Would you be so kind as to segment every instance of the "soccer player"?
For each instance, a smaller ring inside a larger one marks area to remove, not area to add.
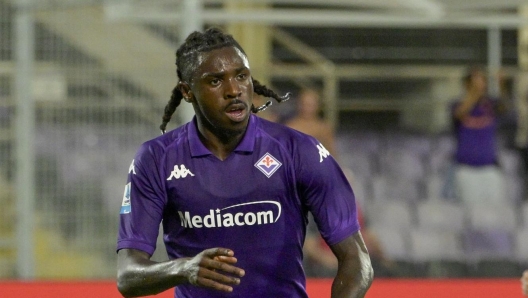
[[[281,97],[252,78],[246,54],[232,36],[214,28],[202,32],[193,32],[176,52],[178,83],[165,110],[161,127],[162,132],[182,99],[192,104],[196,115],[193,120],[142,145],[130,166],[121,211],[117,249],[118,253],[117,283],[119,291],[126,297],[152,295],[176,286],[175,294],[178,298],[195,297],[307,297],[302,262],[302,247],[305,236],[308,212],[312,213],[319,230],[338,260],[338,271],[332,285],[332,297],[364,297],[372,281],[373,273],[368,253],[359,230],[354,194],[338,164],[323,146],[313,137],[252,115],[271,103],[255,108],[252,101],[254,93],[282,101],[289,96]],[[154,251],[160,222],[163,226],[163,236],[169,259],[163,263],[149,260]]]

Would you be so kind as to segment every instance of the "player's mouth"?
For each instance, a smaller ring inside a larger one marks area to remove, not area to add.
[[[243,103],[233,103],[235,104],[230,104],[226,109],[226,113],[227,115],[230,119],[231,120],[235,122],[239,122],[244,121],[247,115],[248,110],[246,105]]]

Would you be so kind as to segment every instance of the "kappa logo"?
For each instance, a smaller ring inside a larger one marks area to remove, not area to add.
[[[320,143],[316,146],[318,148],[320,157],[320,164],[323,160],[323,158],[326,158],[331,155],[330,154],[328,150]]]
[[[182,178],[186,178],[189,174],[191,176],[195,176],[193,173],[182,164],[179,168],[178,165],[175,165],[173,170],[170,175],[167,179],[168,181],[172,180],[172,178],[178,179]]]
[[[281,167],[282,163],[280,162],[270,154],[268,153],[267,153],[259,159],[255,164],[254,166],[257,168],[269,178],[270,177]]]
[[[136,175],[134,162],[135,160],[133,159],[129,167],[129,172],[128,170],[129,175],[131,173],[135,175]]]

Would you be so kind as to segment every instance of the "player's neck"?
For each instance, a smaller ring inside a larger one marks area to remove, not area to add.
[[[210,150],[212,154],[221,160],[224,160],[231,154],[242,139],[245,133],[246,132],[231,132],[227,133],[225,132],[221,133],[215,132],[215,133],[206,130],[200,133],[200,139],[206,148]]]

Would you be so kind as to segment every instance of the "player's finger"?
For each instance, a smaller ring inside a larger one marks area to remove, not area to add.
[[[227,292],[231,292],[233,291],[233,287],[232,286],[220,283],[213,280],[202,277],[198,277],[196,285],[198,286],[210,288],[221,291]]]
[[[221,271],[211,270],[205,268],[201,268],[198,274],[199,277],[201,277],[209,279],[223,284],[234,285],[238,285],[240,282],[240,278],[235,276],[231,276],[223,274],[224,272]]]
[[[245,271],[242,269],[231,265],[227,263],[210,260],[206,264],[202,264],[202,267],[215,270],[220,271],[241,277],[245,275]]]
[[[237,285],[241,283],[239,278],[227,276],[210,270],[202,269],[199,274],[196,280],[196,285],[211,288],[223,291],[231,292],[233,288],[232,289],[232,285]]]
[[[234,252],[232,250],[225,248],[211,248],[203,251],[203,254],[211,258],[213,258],[216,256],[223,256],[232,257],[234,256]]]
[[[237,262],[237,258],[233,257],[221,256],[215,256],[213,259],[216,261],[232,264],[235,264]]]
[[[200,267],[204,267],[206,268],[219,270],[241,277],[245,275],[245,271],[242,269],[237,267],[231,266],[231,262],[221,262],[213,260],[216,257],[222,257],[233,258],[234,253],[232,250],[224,248],[213,248],[202,251],[202,254],[210,258],[202,258],[200,263]],[[232,258],[228,260],[233,261]]]

